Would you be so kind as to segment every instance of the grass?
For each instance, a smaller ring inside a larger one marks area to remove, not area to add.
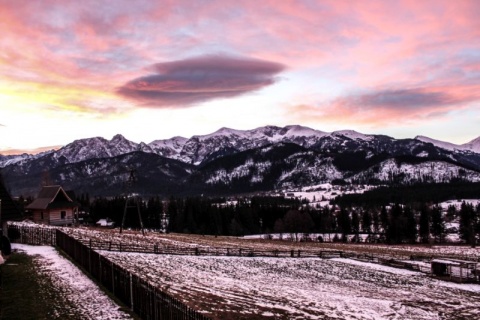
[[[82,317],[75,310],[75,306],[72,305],[62,297],[62,293],[57,291],[56,289],[48,278],[38,273],[33,257],[27,255],[22,253],[13,253],[8,259],[5,264],[1,266],[2,280],[0,294],[0,319],[64,319],[77,319]]]

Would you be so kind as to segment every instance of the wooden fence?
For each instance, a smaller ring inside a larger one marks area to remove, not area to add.
[[[129,307],[142,319],[180,320],[205,320],[209,319],[201,313],[192,309],[177,299],[169,295],[158,288],[150,284],[138,276],[133,274],[102,256],[86,245],[57,229],[56,234],[56,246],[62,250],[82,267],[87,272],[123,303]]]
[[[285,250],[271,249],[273,250],[231,247],[233,248],[216,247],[178,246],[151,244],[133,244],[110,241],[88,240],[84,239],[79,241],[91,248],[95,250],[99,250],[119,252],[126,252],[177,255],[214,256],[226,256],[249,257],[284,257],[305,258],[320,257],[324,258],[345,257],[346,253],[336,250]]]
[[[45,245],[54,246],[56,242],[56,229],[52,228],[44,228],[36,226],[31,227],[23,226],[9,225],[7,230],[7,234],[11,242],[14,242],[31,245]]]
[[[211,256],[263,257],[296,258],[310,258],[317,257],[330,259],[339,257],[356,259],[363,261],[377,263],[397,267],[421,271],[426,273],[430,272],[430,268],[413,262],[416,261],[429,261],[434,258],[448,258],[480,262],[480,258],[455,254],[433,254],[428,256],[416,254],[396,254],[392,252],[385,254],[375,254],[357,253],[333,249],[313,250],[315,249],[290,250],[241,248],[235,247],[229,248],[202,246],[192,246],[187,244],[174,246],[159,243],[153,244],[146,243],[142,244],[137,244],[115,241],[105,241],[97,240],[79,239],[77,240],[92,249],[119,252],[129,252],[159,254],[182,255]],[[8,230],[9,237],[12,242],[16,242],[34,245],[55,245],[56,241],[56,229],[52,228],[9,225]],[[412,260],[408,263],[404,260]]]

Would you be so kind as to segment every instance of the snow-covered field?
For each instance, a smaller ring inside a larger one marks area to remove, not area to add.
[[[419,319],[480,319],[480,285],[464,284],[456,284],[432,279],[421,273],[345,259],[324,260],[316,258],[297,259],[275,258],[201,257],[102,252],[107,257],[132,272],[140,275],[169,293],[181,299],[190,306],[215,319]]]
[[[458,284],[432,279],[427,274],[347,259],[234,257],[158,255],[101,251],[103,255],[131,272],[140,276],[197,310],[215,319],[411,319],[480,319],[480,284]],[[340,250],[348,252],[367,253],[379,256],[406,257],[412,254],[441,257],[469,257],[476,260],[480,259],[480,249],[463,246],[391,246],[387,245],[295,242],[179,234],[163,234],[148,232],[144,237],[140,232],[128,231],[119,235],[118,230],[92,230],[84,228],[61,228],[78,239],[93,239],[145,245],[172,245],[181,247],[224,248],[252,248],[260,250]],[[128,317],[118,312],[118,307],[104,307],[108,303],[99,298],[102,294],[84,288],[82,274],[68,261],[55,255],[55,251],[48,247],[38,247],[43,272],[50,273],[58,282],[58,286],[74,301],[88,301],[82,304],[94,315],[84,318],[113,319]],[[88,300],[87,296],[96,298]]]
[[[82,319],[131,319],[130,315],[120,310],[118,305],[111,299],[93,282],[74,265],[68,260],[61,256],[53,247],[45,246],[32,246],[13,243],[12,249],[24,252],[29,255],[34,256],[35,262],[38,267],[37,270],[43,275],[49,278],[52,282],[58,294],[63,307],[67,305],[72,306],[72,312],[76,317],[80,315]],[[68,305],[65,301],[69,301]]]

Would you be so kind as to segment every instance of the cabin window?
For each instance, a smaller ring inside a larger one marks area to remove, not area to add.
[[[66,211],[61,211],[61,219],[65,219],[66,215]]]
[[[45,219],[44,218],[44,214],[43,211],[40,212],[41,220]]]

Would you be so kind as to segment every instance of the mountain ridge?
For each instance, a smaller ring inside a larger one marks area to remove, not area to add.
[[[136,143],[126,139],[122,134],[117,134],[110,140],[100,137],[85,138],[76,140],[57,150],[50,150],[38,155],[24,154],[20,155],[0,156],[0,168],[27,159],[34,159],[54,152],[56,158],[65,157],[70,163],[98,157],[110,157],[134,151],[140,151],[153,153],[185,162],[198,165],[202,162],[206,155],[214,151],[215,144],[223,143],[234,150],[241,151],[270,143],[285,142],[291,142],[310,147],[322,138],[331,137],[332,139],[345,137],[354,140],[371,141],[375,138],[383,135],[364,134],[351,130],[337,130],[329,133],[298,125],[290,125],[285,127],[269,126],[260,127],[249,130],[239,130],[223,127],[212,133],[204,135],[195,135],[189,138],[177,136],[167,139],[160,139],[147,143],[142,142]],[[480,137],[461,145],[446,142],[419,135],[412,140],[418,140],[449,151],[480,153]],[[387,136],[382,136],[389,139],[400,140]]]
[[[238,130],[222,128],[210,134],[193,136],[189,138],[177,137],[145,143],[134,143],[118,133],[110,140],[98,137],[77,140],[59,149],[38,156],[0,157],[3,176],[10,186],[14,194],[34,194],[40,185],[49,179],[56,183],[86,192],[108,195],[119,194],[127,168],[135,168],[139,173],[139,179],[145,187],[138,187],[137,193],[174,193],[179,194],[195,192],[202,194],[228,193],[254,191],[265,191],[340,180],[349,183],[388,183],[443,182],[459,179],[471,181],[480,181],[480,154],[469,150],[469,145],[475,150],[480,139],[475,139],[461,150],[426,137],[419,136],[415,139],[397,139],[383,135],[369,135],[350,130],[342,130],[329,133],[301,126],[267,126],[249,130]]]

